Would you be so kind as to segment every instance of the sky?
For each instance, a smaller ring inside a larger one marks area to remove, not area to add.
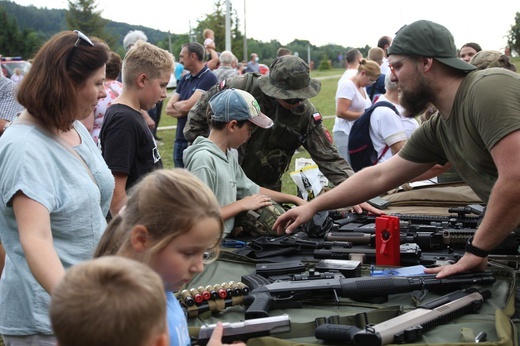
[[[379,38],[385,35],[392,37],[404,25],[420,19],[430,20],[446,26],[453,34],[457,48],[468,42],[476,42],[484,49],[503,50],[507,42],[507,35],[514,22],[516,13],[520,11],[520,0],[501,0],[495,7],[489,3],[479,5],[475,2],[455,0],[441,0],[425,2],[414,0],[378,0],[364,1],[326,0],[229,0],[233,8],[237,11],[243,33],[245,17],[245,32],[247,37],[266,42],[275,39],[284,45],[296,39],[308,40],[312,45],[321,46],[330,43],[348,47],[376,46]],[[213,12],[215,0],[194,0],[186,1],[148,0],[141,2],[122,0],[97,0],[98,10],[104,18],[114,21],[143,26],[177,34],[188,33],[190,26],[196,26],[198,20]],[[16,4],[61,9],[68,9],[68,0],[14,0]],[[225,47],[216,47],[223,51]]]

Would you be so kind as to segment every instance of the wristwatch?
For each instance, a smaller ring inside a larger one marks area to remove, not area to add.
[[[469,237],[466,243],[465,250],[467,252],[479,257],[485,258],[486,257],[489,255],[489,251],[484,250],[472,245],[473,237],[472,235],[471,237]]]

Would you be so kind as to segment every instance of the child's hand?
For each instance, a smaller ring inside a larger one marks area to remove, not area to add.
[[[222,344],[223,327],[221,322],[218,322],[211,336],[207,345],[208,346],[214,346],[229,345],[227,344]],[[242,346],[246,346],[246,344],[242,342],[234,342],[233,345]]]
[[[267,206],[272,205],[272,201],[271,198],[266,195],[256,194],[255,195],[247,196],[240,200],[242,206],[244,210],[254,210]]]

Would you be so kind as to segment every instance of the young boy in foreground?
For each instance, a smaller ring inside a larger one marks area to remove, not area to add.
[[[145,264],[119,256],[105,256],[77,264],[69,269],[52,294],[50,306],[50,318],[59,346],[164,346],[168,345],[168,333],[166,325],[166,302],[163,283],[158,274]]]

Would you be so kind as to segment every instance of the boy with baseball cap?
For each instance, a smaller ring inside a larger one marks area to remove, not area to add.
[[[239,164],[235,154],[230,149],[236,149],[248,140],[253,131],[263,131],[273,126],[273,121],[260,111],[260,107],[254,97],[245,91],[236,89],[226,89],[213,96],[209,102],[212,114],[210,125],[211,129],[208,138],[201,136],[197,137],[191,146],[185,150],[183,159],[187,168],[209,186],[215,194],[221,207],[222,216],[225,222],[225,234],[228,235],[234,227],[235,216],[241,212],[258,209],[272,204],[272,200],[279,203],[290,203],[298,205],[305,203],[305,201],[297,197],[258,186],[246,176]]]

